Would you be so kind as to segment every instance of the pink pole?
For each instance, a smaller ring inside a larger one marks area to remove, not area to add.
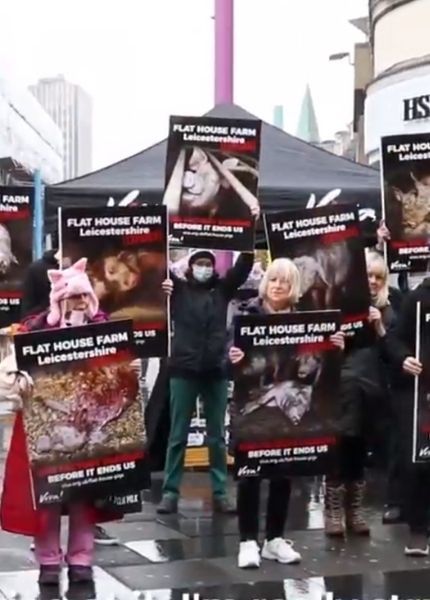
[[[234,0],[215,0],[215,105],[222,104],[233,104],[234,58]]]

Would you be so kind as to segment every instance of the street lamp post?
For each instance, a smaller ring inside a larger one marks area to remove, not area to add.
[[[222,104],[229,104],[233,103],[234,76],[234,0],[215,0],[215,105]]]

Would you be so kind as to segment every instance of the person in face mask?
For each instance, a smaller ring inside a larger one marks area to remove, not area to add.
[[[238,289],[246,280],[253,266],[253,253],[242,254],[233,266],[222,279],[215,270],[215,256],[213,252],[198,250],[190,255],[185,281],[172,273],[163,285],[166,292],[172,294],[171,313],[173,334],[170,364],[170,432],[164,473],[163,496],[157,511],[162,514],[176,513],[189,428],[197,398],[202,397],[207,425],[207,444],[209,449],[210,471],[213,495],[213,508],[215,512],[228,513],[233,512],[226,495],[227,466],[224,427],[228,385],[226,348],[227,344],[226,318],[228,305]]]

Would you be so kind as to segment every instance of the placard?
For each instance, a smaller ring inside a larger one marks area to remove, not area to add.
[[[227,250],[252,251],[254,247],[255,229],[255,220],[253,216],[259,208],[257,193],[259,177],[259,166],[261,121],[253,120],[171,116],[170,121],[166,167],[166,184],[163,202],[168,208],[170,223],[170,245]]]
[[[31,467],[35,498],[38,505],[61,503],[71,498],[87,496],[105,498],[141,490],[148,484],[148,476],[145,446],[145,430],[142,405],[138,393],[137,371],[132,366],[134,346],[131,321],[118,321],[77,327],[39,331],[15,336],[16,357],[18,368],[29,373],[35,382],[32,397],[23,404],[24,424]]]
[[[83,257],[88,259],[88,273],[103,310],[109,314],[111,319],[133,319],[135,341],[139,357],[163,357],[169,354],[168,301],[161,287],[162,283],[167,277],[167,220],[166,207],[159,205],[129,208],[118,207],[114,209],[98,208],[74,208],[60,209],[61,252],[65,266]]]
[[[269,248],[272,259],[284,257],[292,260],[299,270],[301,278],[301,296],[298,306],[298,310],[342,310],[342,329],[345,333],[363,331],[363,343],[373,334],[368,325],[370,296],[364,250],[364,245],[359,224],[357,208],[343,205],[332,205],[326,207],[288,211],[265,216],[265,224]]]
[[[237,477],[269,477],[273,476],[323,474],[332,466],[336,456],[339,403],[338,387],[342,354],[330,341],[330,336],[340,330],[340,315],[339,311],[311,312],[240,316],[235,318],[235,338],[234,345],[244,351],[244,358],[235,367],[235,384],[233,398],[232,436],[235,442],[235,467]]]
[[[0,328],[6,327],[19,321],[21,317],[22,288],[26,272],[32,261],[33,251],[33,221],[34,187],[18,187],[0,186]]]
[[[383,192],[383,216],[390,233],[390,239],[386,245],[386,258],[390,272],[426,272],[430,252],[430,133],[410,134],[383,137],[381,141]]]

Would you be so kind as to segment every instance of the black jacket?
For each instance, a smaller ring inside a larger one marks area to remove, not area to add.
[[[190,277],[186,280],[182,280],[171,273],[171,277],[174,283],[174,290],[171,303],[171,311],[173,335],[172,340],[172,349],[170,361],[170,376],[185,377],[202,376],[206,375],[223,376],[226,365],[226,355],[227,333],[226,327],[227,307],[237,290],[246,280],[253,266],[253,253],[245,253],[240,255],[234,266],[229,270],[224,278],[214,276],[208,283],[199,283]]]
[[[430,306],[430,278],[425,278],[419,286],[408,293],[404,300],[397,323],[396,327],[389,338],[389,351],[391,360],[396,371],[398,373],[397,382],[401,387],[409,387],[413,386],[413,377],[403,374],[402,366],[406,357],[411,356],[415,356],[416,346],[416,316],[417,304],[419,301],[428,309]]]
[[[340,397],[341,401],[341,430],[343,435],[365,437],[370,447],[379,452],[379,447],[383,446],[389,424],[391,412],[390,391],[392,379],[392,360],[389,348],[391,341],[392,332],[395,327],[397,317],[394,305],[398,308],[398,297],[393,301],[390,293],[390,305],[381,311],[383,320],[387,333],[383,338],[378,338],[375,333],[374,342],[365,347],[354,344],[354,338],[347,340],[341,375]]]
[[[430,278],[425,278],[419,286],[407,294],[398,318],[397,325],[389,337],[388,349],[394,369],[393,391],[393,406],[398,426],[397,433],[399,449],[399,458],[405,469],[419,468],[430,469],[427,463],[413,465],[411,461],[414,424],[414,390],[415,378],[403,372],[403,363],[406,357],[416,355],[416,316],[417,302],[421,302],[424,310],[428,311],[430,307]],[[424,364],[424,375],[426,370]]]
[[[42,258],[33,262],[29,267],[26,274],[23,285],[23,296],[21,308],[21,318],[25,318],[29,315],[45,311],[49,306],[50,283],[47,274],[47,270],[59,268],[59,264],[55,257],[56,251],[52,250],[45,253]]]

